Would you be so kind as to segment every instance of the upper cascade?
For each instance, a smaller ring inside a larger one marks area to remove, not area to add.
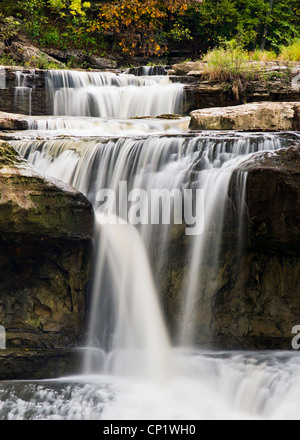
[[[136,76],[128,74],[118,74],[110,72],[93,72],[62,70],[47,72],[47,85],[52,106],[53,115],[60,116],[81,116],[111,118],[153,117],[163,114],[182,113],[184,93],[182,84],[174,84],[165,76]]]

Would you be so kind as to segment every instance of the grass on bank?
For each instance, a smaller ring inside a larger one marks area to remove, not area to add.
[[[281,47],[280,52],[276,54],[274,51],[258,50],[251,52],[247,51],[235,40],[225,41],[221,46],[210,51],[202,59],[207,62],[207,71],[210,75],[211,79],[226,80],[234,79],[240,75],[245,76],[248,69],[249,61],[266,62],[272,62],[280,61],[287,62],[291,61],[300,62],[300,38],[290,43],[290,45]]]
[[[289,46],[282,47],[281,52],[279,56],[281,60],[290,61],[300,61],[300,39],[293,41]]]
[[[218,81],[230,83],[232,88],[232,92],[237,102],[246,87],[249,81],[259,79],[267,79],[266,74],[264,77],[260,67],[259,62],[284,61],[282,62],[300,61],[300,40],[295,40],[288,46],[282,47],[278,54],[273,51],[266,51],[258,50],[251,52],[246,50],[235,40],[224,42],[221,46],[210,51],[203,57],[203,61],[206,61],[205,74],[210,81]],[[278,78],[278,71],[275,76],[268,79],[280,79],[284,80],[287,78]],[[280,75],[287,76],[286,72]],[[255,63],[250,64],[251,61]]]

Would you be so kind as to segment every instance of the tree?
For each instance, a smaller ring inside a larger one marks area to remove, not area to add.
[[[294,38],[300,37],[300,4],[299,0],[204,0],[200,3],[192,3],[185,15],[186,23],[189,23],[191,35],[202,51],[206,52],[207,48],[212,48],[219,45],[223,41],[235,38],[244,45],[247,49],[252,50],[258,47],[279,50],[281,44],[286,44]]]
[[[85,11],[84,10],[85,8],[89,8],[91,6],[90,2],[82,2],[82,0],[48,0],[47,2],[51,9],[61,14],[65,15],[66,11],[71,13],[73,15],[85,15]]]
[[[124,53],[131,56],[138,54],[142,54],[146,56],[153,55],[161,55],[167,51],[167,36],[172,30],[175,24],[177,29],[174,32],[180,33],[179,25],[176,21],[176,18],[184,14],[188,7],[188,2],[185,0],[123,0],[120,2],[115,2],[102,5],[99,11],[98,18],[90,29],[92,31],[96,30],[113,34],[114,41],[118,43]]]

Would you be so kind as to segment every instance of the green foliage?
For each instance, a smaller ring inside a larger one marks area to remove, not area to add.
[[[24,67],[34,67],[40,69],[57,69],[60,67],[55,62],[51,61],[50,62],[48,58],[46,55],[43,55],[39,56],[32,56],[31,60],[25,63]]]
[[[208,63],[204,73],[208,76],[211,81],[225,82],[231,90],[236,101],[240,100],[240,95],[245,89],[248,81],[258,78],[259,74],[257,69],[253,66],[249,70],[249,54],[237,40],[233,39],[229,41],[224,41],[220,47],[208,52],[204,59]]]
[[[190,29],[183,27],[178,23],[175,23],[170,32],[170,38],[171,36],[174,40],[179,42],[185,40],[191,40],[194,38],[191,36],[191,32]]]
[[[71,15],[80,15],[84,16],[85,14],[85,9],[89,8],[91,6],[90,2],[83,2],[83,4],[81,0],[48,0],[47,2],[50,8],[56,12],[58,12],[64,17],[68,11]]]
[[[275,51],[271,51],[261,50],[257,49],[249,54],[250,59],[253,61],[261,61],[265,62],[272,61],[276,61],[278,58],[278,56],[276,52]]]
[[[4,56],[0,57],[0,65],[3,66],[16,66],[17,64],[16,62],[11,56],[7,55],[2,55]]]
[[[278,52],[280,51],[282,45],[288,45],[290,41],[296,38],[300,38],[300,5],[298,0],[274,0],[273,6],[268,21],[268,32],[266,38],[266,46]]]
[[[130,56],[137,54],[150,55],[161,55],[173,49],[186,50],[199,55],[220,47],[224,41],[235,40],[242,48],[252,52],[251,59],[258,61],[274,60],[277,54],[289,60],[298,60],[297,45],[300,38],[300,0],[122,0],[91,2],[80,0],[23,0],[14,2],[0,1],[0,37],[2,41],[9,42],[21,31],[36,43],[45,46],[52,46],[63,49],[71,48],[84,50],[90,53],[100,54],[108,50],[121,52]],[[290,47],[285,51],[282,46]]]
[[[18,31],[19,31],[20,23],[12,17],[4,17],[1,13],[0,16],[0,40],[4,42],[8,43],[10,39],[16,35],[17,35]]]
[[[181,23],[190,29],[190,34],[194,42],[197,42],[201,52],[205,52],[210,49],[219,45],[222,40],[230,40],[234,38],[240,40],[245,48],[252,51],[257,48],[274,50],[278,53],[282,44],[286,45],[291,39],[300,37],[300,5],[299,0],[204,0],[201,2],[192,2],[187,11]]]
[[[218,48],[208,52],[204,59],[207,63],[206,73],[208,74],[211,80],[226,81],[233,81],[243,76],[245,76],[248,69],[246,61],[249,61],[249,54],[235,39],[223,42],[222,46]]]
[[[276,71],[272,72],[264,73],[264,79],[267,83],[270,82],[275,81],[279,81],[284,84],[289,85],[292,77],[292,74],[291,69],[286,69],[285,71],[281,72]]]
[[[60,44],[60,39],[61,39],[59,31],[55,27],[51,26],[50,26],[44,31],[39,39],[39,43],[43,46],[59,46]]]

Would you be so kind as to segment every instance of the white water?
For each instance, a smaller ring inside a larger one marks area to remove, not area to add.
[[[207,321],[211,313],[210,300],[213,294],[212,279],[205,277],[206,258],[213,248],[212,273],[217,275],[224,217],[229,204],[228,189],[232,173],[255,152],[274,151],[284,146],[284,140],[277,135],[245,134],[217,134],[204,133],[194,136],[131,138],[82,140],[24,141],[14,143],[24,157],[29,159],[37,168],[47,174],[70,183],[86,195],[98,210],[97,191],[102,188],[111,189],[119,196],[119,182],[127,182],[128,189],[141,188],[150,193],[150,189],[181,189],[192,186],[203,188],[205,196],[204,212],[205,218],[204,233],[194,237],[190,251],[191,263],[188,271],[182,279],[182,307],[179,331],[179,339],[187,346],[194,343],[196,304],[200,301]],[[140,234],[135,233],[133,238],[129,225],[106,225],[101,227],[96,267],[97,276],[94,284],[90,331],[94,346],[114,352],[120,348],[140,349],[142,339],[145,347],[153,347],[153,361],[158,369],[144,367],[150,364],[148,357],[151,350],[146,349],[147,359],[140,358],[140,367],[134,359],[130,367],[125,368],[122,360],[118,361],[118,356],[112,356],[115,361],[111,369],[115,371],[126,370],[152,371],[154,376],[165,370],[167,346],[160,314],[148,313],[149,309],[157,310],[157,305],[149,305],[149,299],[159,297],[160,287],[160,273],[168,256],[169,239],[172,232],[172,223],[164,225],[143,225],[139,227]],[[242,218],[246,179],[245,175],[238,175],[241,191],[238,209]],[[131,304],[131,311],[136,310],[137,320],[122,307],[122,300]],[[115,216],[124,212],[123,205],[111,207],[110,215]],[[119,327],[124,338],[120,345],[116,334]],[[107,317],[117,315],[116,322],[111,322]],[[102,357],[102,351],[92,350],[93,354]],[[105,360],[100,362],[99,371],[103,371]],[[155,263],[155,270],[149,267],[149,260]],[[97,330],[97,322],[106,324]],[[85,365],[91,365],[92,353]],[[104,341],[104,332],[110,341]],[[237,240],[237,246],[242,246],[241,241]],[[242,222],[239,236],[242,238]],[[128,241],[123,240],[126,235],[130,237]],[[139,335],[137,341],[133,334]],[[158,293],[153,286],[155,282]],[[126,203],[123,196],[121,202]]]
[[[146,134],[173,134],[180,133],[188,129],[190,118],[187,117],[176,120],[158,119],[110,119],[87,117],[44,117],[42,118],[34,118],[28,120],[28,131],[17,134],[21,139],[40,138],[51,138],[60,136],[64,136],[69,133],[74,137],[82,137],[105,136],[113,137],[116,136],[143,136]]]
[[[298,394],[300,390],[298,353],[230,353],[177,350],[171,348],[160,305],[160,270],[168,256],[168,241],[172,228],[168,225],[158,226],[145,225],[137,229],[130,225],[117,225],[98,226],[95,237],[97,245],[96,272],[93,293],[88,341],[84,351],[84,370],[82,376],[43,382],[0,384],[0,417],[10,419],[137,419],[158,420],[267,418],[299,418]],[[215,269],[218,263],[223,218],[228,207],[228,187],[233,171],[258,151],[274,151],[284,146],[283,138],[275,134],[207,133],[151,136],[149,132],[138,138],[130,136],[125,127],[128,121],[115,121],[116,125],[114,138],[76,139],[12,142],[22,154],[43,172],[72,184],[86,195],[98,209],[97,191],[102,188],[111,188],[118,192],[119,181],[128,181],[128,187],[149,189],[198,187],[205,188],[205,234],[195,237],[190,252],[192,262],[182,284],[183,299],[179,333],[186,344],[192,344],[195,331],[194,309],[196,301],[200,299],[204,305],[209,298],[209,280],[205,279],[202,269],[207,251],[213,249]],[[32,135],[37,128],[36,137],[45,129],[54,136],[56,130],[63,130],[64,134],[74,136],[74,129],[82,133],[92,127],[84,124],[102,124],[104,117],[122,114],[122,95],[126,96],[126,119],[130,114],[129,108],[135,113],[153,108],[155,99],[159,104],[158,114],[165,113],[162,100],[157,101],[157,94],[165,88],[171,90],[172,114],[177,104],[172,97],[174,89],[160,79],[143,78],[75,72],[49,73],[49,88],[52,92],[55,113],[73,116],[61,118],[47,118],[47,124],[32,126]],[[241,172],[238,176],[240,218],[243,211],[247,176]],[[243,228],[241,221],[237,246],[242,248]],[[142,123],[149,127],[152,122],[136,121],[138,127]],[[119,215],[119,211],[111,210],[111,217]],[[158,131],[166,129],[163,124]],[[146,105],[140,110],[143,100]]]
[[[138,376],[155,378],[165,376],[170,372],[170,345],[160,308],[151,270],[145,248],[136,229],[131,224],[119,224],[109,224],[99,227],[99,235],[96,259],[96,271],[92,295],[91,314],[89,328],[89,335],[83,371],[88,374],[101,372],[107,374]],[[104,307],[108,302],[110,307]]]
[[[136,77],[132,75],[117,74],[106,72],[83,72],[57,71],[48,73],[48,86],[50,97],[53,101],[53,115],[82,116],[93,116],[105,118],[122,118],[155,116],[172,113],[182,113],[183,91],[183,84],[172,84],[166,76]]]
[[[28,76],[33,75],[34,71],[32,71],[29,73],[24,73],[21,71],[16,71],[16,77],[15,98],[14,96],[15,104],[15,108],[17,113],[22,113],[30,115],[32,110],[31,106],[32,102],[32,88],[28,86],[27,81]]]
[[[196,352],[176,353],[177,375],[171,375],[162,382],[131,380],[119,377],[103,376],[82,376],[70,378],[64,378],[54,381],[0,383],[0,418],[8,420],[38,419],[47,420],[124,420],[124,426],[130,420],[160,421],[165,420],[245,420],[299,420],[300,365],[298,353],[230,352],[217,353]]]

